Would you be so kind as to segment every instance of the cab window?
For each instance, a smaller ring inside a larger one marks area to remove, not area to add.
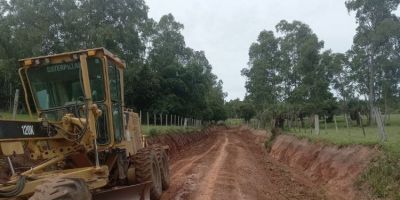
[[[108,66],[108,72],[110,84],[110,94],[112,105],[112,118],[114,129],[114,133],[116,142],[118,143],[122,140],[123,134],[123,123],[121,95],[120,73],[119,69],[116,67],[115,63],[109,61]]]

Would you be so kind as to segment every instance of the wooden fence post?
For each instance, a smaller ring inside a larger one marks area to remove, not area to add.
[[[380,109],[376,107],[372,109],[374,109],[374,110],[376,122],[378,126],[378,131],[380,134],[381,141],[383,141],[383,142],[387,141],[387,138],[386,133],[384,127],[383,121],[380,110],[378,110]]]
[[[362,116],[360,112],[358,112],[359,118],[359,122],[363,132],[364,138],[366,135],[365,130],[363,124]]]
[[[150,112],[147,112],[147,124],[148,128],[150,125],[149,122],[150,124],[149,113]]]
[[[142,111],[140,109],[139,114],[139,122],[141,126],[142,124]]]
[[[15,121],[17,112],[18,107],[19,95],[19,89],[16,89],[15,94],[13,108],[13,118]]]
[[[334,115],[334,121],[336,133],[338,132],[338,128],[337,124],[336,115]]]
[[[318,135],[320,134],[319,123],[319,115],[315,114],[317,115],[314,115],[314,122],[315,126],[314,124],[315,130],[315,134]]]

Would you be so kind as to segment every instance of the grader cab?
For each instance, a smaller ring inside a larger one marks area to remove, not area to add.
[[[169,188],[169,173],[168,158],[164,148],[157,146],[147,147],[141,133],[138,115],[125,107],[124,102],[124,90],[123,75],[125,67],[125,63],[104,48],[97,48],[60,54],[20,60],[19,73],[24,90],[26,107],[30,115],[34,112],[39,120],[31,121],[0,121],[0,156],[7,164],[5,169],[4,164],[1,173],[6,175],[0,185],[0,199],[66,200],[83,199],[159,199],[163,189]]]

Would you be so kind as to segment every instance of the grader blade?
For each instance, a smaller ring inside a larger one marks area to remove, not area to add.
[[[98,193],[93,194],[93,199],[96,200],[117,200],[115,199],[122,200],[150,200],[150,190],[151,182],[148,182],[139,184],[136,185],[120,187],[117,187],[107,190],[102,191]]]

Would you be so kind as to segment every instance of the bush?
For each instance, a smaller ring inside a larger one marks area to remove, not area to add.
[[[400,181],[399,183],[400,177],[400,169],[399,171],[400,163],[400,155],[396,153],[386,153],[382,156],[373,161],[370,166],[357,183],[359,186],[366,182],[367,185],[376,197],[386,199],[400,199]]]
[[[273,128],[271,131],[271,136],[264,144],[264,145],[268,152],[270,152],[272,147],[272,145],[276,138],[283,133],[281,129],[279,128]]]

